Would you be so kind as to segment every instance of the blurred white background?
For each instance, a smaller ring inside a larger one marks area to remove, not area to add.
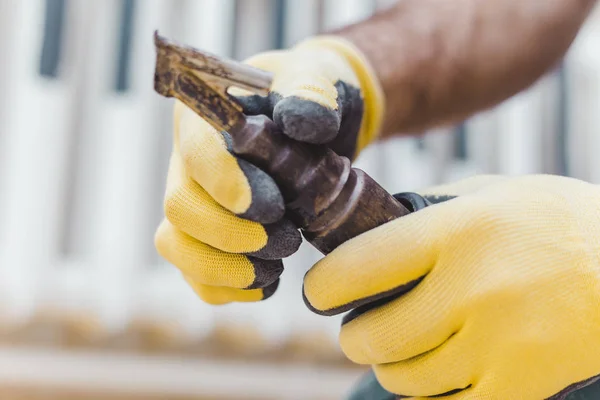
[[[152,84],[154,62],[153,31],[217,54],[241,60],[257,52],[290,45],[308,35],[359,20],[395,1],[349,0],[0,0],[0,398],[39,399],[126,399],[141,398],[194,399],[340,399],[363,370],[346,363],[336,343],[340,319],[315,316],[305,308],[300,294],[303,274],[321,255],[307,246],[285,262],[286,268],[277,294],[265,303],[211,307],[198,300],[174,267],[163,262],[154,251],[153,234],[160,220],[167,163],[171,147],[171,102],[154,94]],[[541,172],[568,175],[600,183],[600,53],[600,16],[597,11],[585,26],[561,67],[520,95],[457,126],[428,133],[420,139],[403,138],[370,147],[356,163],[392,192],[409,191],[479,173],[525,174]]]

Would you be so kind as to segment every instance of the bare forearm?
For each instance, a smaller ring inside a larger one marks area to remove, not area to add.
[[[386,98],[386,116],[382,136],[400,132],[416,132],[439,125],[458,121],[477,111],[490,107],[526,88],[558,63],[569,47],[596,0],[401,0],[398,5],[369,19],[336,32],[357,45],[369,59],[383,87]]]

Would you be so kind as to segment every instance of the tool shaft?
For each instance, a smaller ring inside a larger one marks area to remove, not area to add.
[[[264,116],[252,116],[246,118],[246,125],[236,136],[232,135],[234,153],[259,167],[270,175],[279,186],[284,198],[288,217],[301,229],[304,236],[311,244],[324,254],[328,254],[345,241],[396,218],[406,215],[409,211],[364,172],[356,168],[352,168],[349,160],[338,155],[327,147],[312,145],[295,141],[284,135],[276,124]]]

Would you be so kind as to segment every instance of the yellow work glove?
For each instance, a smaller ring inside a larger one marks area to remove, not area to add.
[[[363,148],[376,139],[379,133],[384,115],[384,97],[380,84],[366,59],[352,44],[336,36],[317,36],[304,41],[289,50],[273,51],[262,53],[248,59],[245,63],[275,73],[270,95],[266,97],[248,95],[242,91],[232,90],[231,93],[238,96],[249,114],[264,114],[278,124],[286,135],[300,141],[318,144],[326,144],[339,154],[354,160]]]
[[[577,387],[585,386],[600,374],[600,187],[566,177],[538,175],[512,178],[498,177],[478,177],[423,193],[446,200],[450,194],[458,197],[431,206],[386,224],[346,242],[314,266],[305,276],[304,295],[312,308],[335,313],[361,306],[371,299],[377,299],[415,287],[405,294],[362,313],[352,312],[345,317],[340,336],[341,348],[354,363],[371,365],[380,383],[389,392],[419,399],[437,395],[450,400],[530,400],[557,399]]]
[[[160,255],[180,269],[185,278],[203,300],[212,304],[259,301],[267,298],[275,292],[283,269],[282,259],[294,253],[301,243],[300,233],[292,223],[284,218],[284,201],[274,181],[259,168],[232,155],[229,134],[215,130],[202,118],[177,101],[174,114],[174,139],[165,198],[165,218],[155,235],[155,244]],[[363,147],[377,136],[383,113],[383,98],[378,84],[362,56],[349,44],[337,38],[321,36],[310,39],[289,50],[262,53],[247,60],[249,64],[275,73],[271,95],[264,98],[231,88],[230,93],[238,97],[248,115],[265,114],[279,124],[284,133],[295,139],[313,143],[329,143],[330,148],[353,159]]]

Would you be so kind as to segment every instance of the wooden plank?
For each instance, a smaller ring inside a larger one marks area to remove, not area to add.
[[[17,349],[1,348],[0,353],[0,380],[3,386],[22,387],[47,387],[79,392],[103,391],[108,394],[153,394],[172,398],[176,396],[248,399],[326,399],[341,398],[365,369],[339,369],[308,365],[296,365],[238,362],[178,358],[130,356],[106,352],[61,352],[36,349]]]

